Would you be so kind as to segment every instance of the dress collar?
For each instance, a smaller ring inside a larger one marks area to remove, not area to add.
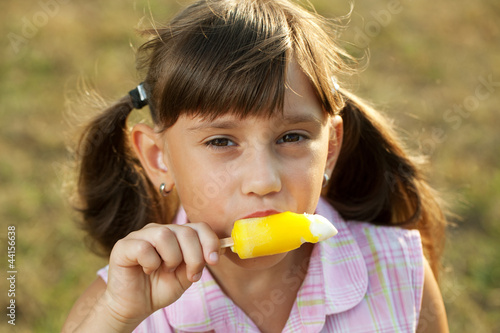
[[[347,224],[342,217],[321,197],[317,207],[316,213],[322,215],[332,222],[338,231],[337,235],[316,245],[311,255],[305,279],[299,290],[295,304],[284,331],[288,331],[287,327],[308,326],[314,325],[320,327],[325,323],[325,316],[346,311],[358,305],[366,294],[368,286],[368,277],[366,264],[361,251]],[[235,331],[235,323],[241,323],[242,327],[254,326],[251,321],[222,291],[208,270],[205,267],[201,280],[193,284],[175,303],[161,310],[165,312],[169,322],[176,329],[188,332]],[[174,223],[183,225],[186,221],[186,215],[181,206]]]
[[[318,204],[316,212],[331,221],[338,231],[337,235],[323,242],[317,247],[320,253],[321,263],[325,287],[324,292],[326,303],[326,310],[327,314],[339,313],[350,309],[357,305],[364,297],[368,288],[368,276],[367,267],[362,252],[358,245],[347,224],[337,211],[332,208],[322,197]]]

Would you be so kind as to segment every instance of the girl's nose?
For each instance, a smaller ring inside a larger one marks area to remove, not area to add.
[[[242,192],[245,194],[254,194],[260,196],[264,196],[272,193],[276,193],[281,191],[282,184],[281,183],[280,166],[279,161],[272,149],[260,147],[260,149],[252,149],[252,153],[247,154],[246,158],[244,161],[243,171]]]

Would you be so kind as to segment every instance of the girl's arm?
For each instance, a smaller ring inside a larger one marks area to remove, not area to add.
[[[417,329],[417,333],[448,333],[449,331],[445,308],[442,296],[438,285],[433,273],[427,260],[424,260],[424,281],[422,303],[419,321]]]
[[[202,271],[206,264],[217,264],[220,245],[218,237],[206,223],[190,223],[185,225],[170,225],[150,224],[118,241],[113,248],[110,256],[107,285],[100,277],[92,284],[77,301],[70,313],[63,328],[63,332],[130,332],[152,313],[175,302],[187,289],[194,282],[200,279]]]
[[[106,289],[106,284],[99,276],[78,299],[71,310],[62,329],[62,333],[76,332],[81,331],[78,327],[85,327],[86,330],[103,331],[113,332],[114,331],[125,331],[126,327],[122,330],[118,327],[121,325],[117,322],[113,323],[113,317],[107,314],[102,297]]]

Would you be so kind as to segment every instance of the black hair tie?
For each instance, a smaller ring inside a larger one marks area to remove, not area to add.
[[[144,82],[142,82],[134,89],[129,92],[130,97],[131,95],[132,103],[135,109],[140,109],[147,105],[148,104],[146,91],[144,88]]]

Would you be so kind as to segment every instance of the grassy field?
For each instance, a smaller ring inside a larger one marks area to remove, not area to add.
[[[357,0],[349,27],[340,37],[354,45],[349,47],[357,56],[369,49],[371,58],[366,70],[352,81],[352,89],[377,105],[392,117],[405,135],[409,145],[428,155],[431,163],[429,177],[434,186],[442,190],[459,218],[449,230],[441,284],[452,332],[500,333],[500,252],[497,240],[500,236],[500,149],[499,113],[500,78],[500,4],[497,0],[457,1],[405,0]],[[0,5],[0,17],[3,46],[0,57],[0,237],[2,244],[0,291],[0,306],[5,313],[10,300],[8,296],[6,239],[8,226],[16,227],[16,327],[8,325],[5,314],[0,319],[0,332],[55,332],[59,330],[72,304],[106,261],[88,252],[63,188],[69,156],[65,146],[68,127],[65,111],[67,107],[66,98],[71,95],[81,78],[88,80],[107,98],[114,99],[123,95],[138,82],[134,65],[134,50],[142,41],[134,32],[140,21],[149,19],[149,7],[159,21],[180,7],[178,1],[113,1],[3,0]],[[347,1],[314,0],[317,10],[327,16],[345,14],[348,9]]]

